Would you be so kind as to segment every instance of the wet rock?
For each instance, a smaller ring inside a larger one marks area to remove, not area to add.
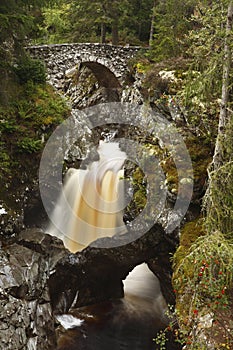
[[[38,182],[31,187],[27,187],[26,191],[25,191],[23,207],[23,214],[24,212],[23,219],[24,225],[27,227],[38,227],[42,228],[46,225],[48,220],[41,198],[39,190],[39,186]]]
[[[139,105],[143,104],[144,100],[142,90],[142,83],[143,77],[139,74],[136,73],[132,78],[135,81],[130,82],[130,84],[124,87],[123,92],[122,90],[121,102],[125,102],[138,104]]]
[[[57,261],[63,257],[67,252],[64,248],[60,240],[45,234],[41,231],[35,230],[28,230],[19,234],[18,239],[11,243],[2,242],[2,248],[0,252],[0,349],[16,350],[21,349],[26,349],[49,350],[54,349],[56,345],[56,341],[54,324],[47,281]]]

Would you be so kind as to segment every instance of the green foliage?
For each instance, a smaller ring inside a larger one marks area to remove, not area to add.
[[[201,2],[196,8],[195,14],[192,16],[193,30],[190,30],[186,38],[188,48],[186,52],[191,62],[189,70],[184,78],[183,87],[179,93],[179,97],[183,106],[186,117],[190,124],[194,125],[198,132],[209,137],[213,140],[216,137],[219,111],[219,99],[221,95],[222,79],[223,48],[224,44],[225,28],[227,5],[227,1],[214,1],[210,3]]]
[[[36,84],[45,84],[46,80],[46,76],[45,67],[43,63],[40,60],[36,59],[31,59],[30,57],[26,56],[24,57],[23,57],[19,60],[18,61],[14,68],[14,70],[18,77],[21,84],[24,84],[30,81]]]
[[[232,211],[233,205],[233,175],[232,150],[233,139],[231,114],[229,110],[229,121],[222,140],[224,152],[224,164],[218,169],[210,173],[210,181],[204,204],[206,217],[204,223],[207,232],[203,237],[203,229],[198,232],[191,222],[185,229],[181,231],[180,245],[174,257],[174,285],[177,295],[177,306],[176,315],[180,324],[179,336],[188,349],[205,349],[208,342],[215,343],[217,349],[232,348],[231,323],[226,319],[231,319],[231,312],[232,304],[231,296],[233,285],[233,247],[232,243],[233,221]],[[226,16],[228,2],[224,1],[219,2],[215,1],[210,3],[200,2],[192,19],[196,26],[195,30],[189,32],[187,39],[190,47],[187,51],[191,63],[189,73],[184,77],[182,91],[178,95],[182,105],[186,107],[184,111],[186,119],[191,127],[195,127],[195,131],[213,142],[217,132],[219,109],[219,100],[221,96],[223,51]],[[190,154],[192,159],[201,165],[194,152]],[[204,164],[207,159],[203,152],[202,163]],[[207,319],[209,323],[207,328],[203,322]],[[232,85],[232,71],[230,79]]]
[[[229,68],[229,80],[227,88],[229,91],[229,96],[228,101],[224,102],[226,110],[226,115],[223,122],[222,116],[220,115],[221,122],[218,131],[216,145],[218,149],[217,153],[221,153],[221,162],[216,166],[216,161],[215,156],[212,166],[209,170],[209,183],[208,190],[205,196],[204,207],[207,216],[206,225],[208,232],[210,232],[217,230],[221,231],[227,239],[228,238],[232,243],[233,239],[232,237],[233,229],[233,184],[233,128],[232,99],[232,94],[231,94],[233,79],[233,71],[231,65]],[[224,12],[226,17],[226,12],[224,7]],[[222,84],[226,83],[224,80]]]
[[[0,102],[6,104],[7,104],[10,98],[9,94],[13,95],[12,88],[14,85],[15,72],[19,73],[20,80],[24,83],[30,79],[36,82],[45,82],[45,77],[42,66],[25,58],[25,52],[24,47],[28,41],[36,32],[36,18],[38,11],[40,14],[39,6],[44,4],[45,0],[28,0],[24,1],[20,0],[1,0],[0,5],[0,72],[2,83],[0,89]],[[18,66],[22,63],[22,67]],[[27,68],[27,62],[29,65]]]
[[[43,10],[44,21],[40,25],[40,37],[36,42],[44,42],[57,43],[66,41],[85,42],[112,42],[113,44],[122,43],[120,44],[129,43],[135,45],[139,45],[143,42],[148,43],[153,3],[153,0],[116,0],[112,1],[108,0],[101,1],[97,0],[91,2],[87,0],[77,1],[72,0],[67,3],[59,0],[57,5],[50,7],[45,6]]]
[[[197,239],[191,246],[183,257],[177,252],[174,257],[174,270],[173,283],[177,297],[176,314],[178,317],[180,327],[179,336],[184,344],[189,345],[188,349],[204,349],[209,340],[213,338],[213,333],[221,332],[221,327],[216,329],[215,322],[224,327],[223,314],[229,313],[230,303],[230,296],[233,285],[233,246],[218,230]],[[204,318],[209,319],[209,327],[201,329],[201,323]],[[231,343],[230,331],[226,336],[227,341]],[[205,332],[205,337],[200,337],[200,331]]]
[[[28,1],[20,0],[1,0],[0,9],[0,42],[5,42],[2,49],[7,51],[7,43],[12,42],[13,50],[18,49],[22,46],[22,42],[27,37],[25,36],[32,33],[35,24],[33,15],[35,15],[35,10],[46,3],[48,6],[48,1],[40,0],[26,0]]]
[[[157,333],[156,338],[154,340],[156,344],[157,345],[158,345],[160,350],[165,350],[167,349],[166,345],[167,341],[166,332],[164,331],[159,331],[161,332]]]
[[[9,175],[10,171],[10,157],[8,152],[6,148],[5,147],[5,143],[1,141],[0,142],[0,180],[2,180],[4,179],[4,175],[8,173]]]
[[[183,55],[186,48],[185,36],[192,27],[190,20],[192,14],[196,3],[195,1],[191,0],[184,2],[180,0],[170,0],[166,1],[158,1],[154,8],[154,32],[155,32],[153,41],[151,43],[151,50],[148,56],[153,60],[157,62],[168,58]]]
[[[18,89],[18,95],[14,95],[10,100],[8,105],[0,108],[1,157],[0,168],[0,178],[7,174],[15,175],[17,179],[20,175],[18,173],[18,169],[23,167],[25,162],[25,154],[31,154],[30,162],[34,162],[43,146],[42,140],[46,140],[57,125],[59,125],[69,113],[66,103],[60,96],[56,95],[51,87],[44,85],[36,85],[30,81],[23,85],[16,85]]]
[[[140,62],[138,59],[137,63],[134,64],[133,68],[140,74],[141,74],[145,73],[148,69],[148,62],[145,61],[144,63],[141,59]]]
[[[27,137],[24,138],[18,142],[17,143],[17,147],[18,147],[20,152],[33,153],[40,151],[42,147],[42,141],[40,140],[35,140],[31,138]]]
[[[122,38],[122,32],[125,27],[128,34],[126,37],[125,42],[133,44],[133,37],[138,40],[138,45],[140,42],[144,42],[148,43],[151,23],[152,12],[153,10],[154,0],[143,0],[138,1],[129,1],[125,5],[121,21],[120,34]]]
[[[46,126],[54,126],[62,122],[64,118],[68,113],[68,109],[65,100],[57,95],[55,99],[52,88],[42,85],[35,85],[30,81],[28,84],[24,85],[24,97],[18,99],[12,103],[13,109],[11,113],[16,113],[20,121],[20,125],[27,125],[40,128]]]
[[[106,35],[111,34],[111,38],[114,44],[116,44],[115,39],[116,39],[118,42],[118,32],[120,19],[123,14],[123,9],[125,4],[129,4],[127,0],[117,0],[111,1],[107,0],[103,1],[98,1],[98,0],[90,2],[86,0],[84,1],[71,1],[70,16],[73,31],[72,29],[71,35],[75,41],[100,41],[104,42],[106,39]],[[114,35],[116,38],[114,39]]]
[[[209,232],[211,232],[214,230],[220,230],[229,240],[233,241],[233,176],[233,160],[226,163],[216,171],[211,174],[211,182],[210,180],[208,191],[205,197],[205,208],[207,212],[207,216],[206,225]]]
[[[59,1],[52,7],[44,7],[42,11],[43,17],[43,21],[39,27],[40,33],[38,38],[36,38],[36,43],[48,43],[50,44],[64,42],[68,42],[71,36],[70,34],[72,30],[71,28],[70,15],[70,3],[64,3]]]
[[[180,235],[180,243],[178,248],[176,251],[175,255],[174,260],[176,262],[176,266],[185,257],[191,246],[199,237],[201,237],[206,234],[206,233],[203,226],[203,219],[199,218],[195,220],[190,222],[188,222],[182,227]]]
[[[17,128],[17,124],[16,124],[15,120],[13,120],[1,119],[0,122],[0,131],[10,133],[14,132]]]
[[[233,243],[233,171],[233,160],[232,156],[233,152],[233,117],[231,113],[229,113],[229,120],[227,125],[225,129],[224,139],[219,140],[221,144],[223,152],[224,161],[223,165],[218,168],[214,170],[210,171],[209,178],[209,183],[208,190],[205,196],[204,207],[207,215],[206,226],[209,233],[215,230],[220,230],[224,235],[227,238]]]
[[[200,237],[192,244],[187,254],[180,260],[176,263],[176,255],[174,256],[175,268],[176,272],[174,276],[174,284],[175,290],[179,293],[183,293],[189,302],[187,306],[191,316],[194,309],[198,309],[204,306],[208,306],[214,309],[218,308],[220,303],[223,308],[228,304],[225,290],[232,288],[233,274],[233,246],[220,232],[216,231],[211,234]]]

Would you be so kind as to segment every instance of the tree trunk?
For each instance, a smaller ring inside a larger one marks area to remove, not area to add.
[[[119,40],[118,31],[118,19],[114,19],[113,21],[112,28],[112,45],[118,45]]]
[[[230,70],[232,58],[230,43],[231,39],[232,23],[233,17],[233,1],[230,1],[228,7],[227,19],[226,28],[226,33],[224,49],[223,77],[222,86],[222,92],[220,108],[220,112],[218,130],[218,134],[216,142],[214,155],[212,165],[213,163],[213,170],[217,170],[224,162],[224,155],[225,135],[226,127],[229,121],[228,103],[229,99],[229,80]]]
[[[152,45],[154,32],[154,28],[155,12],[155,8],[156,2],[155,0],[153,5],[152,12],[151,25],[150,29],[149,44],[150,48]]]
[[[106,26],[104,22],[102,22],[101,25],[101,41],[100,39],[101,44],[107,43],[106,42]]]

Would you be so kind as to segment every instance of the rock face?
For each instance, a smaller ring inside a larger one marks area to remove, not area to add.
[[[56,345],[55,331],[47,281],[52,270],[59,259],[67,253],[59,239],[51,237],[38,230],[28,230],[21,233],[15,242],[3,243],[0,252],[0,329],[0,349],[16,350],[21,349],[37,349],[39,350],[54,349]]]
[[[3,242],[0,254],[0,267],[1,271],[0,280],[0,349],[16,350],[21,349],[30,349],[45,350],[55,349],[56,345],[55,325],[53,314],[60,314],[66,312],[72,307],[77,307],[94,304],[112,299],[122,298],[124,294],[122,281],[136,265],[146,261],[158,277],[166,300],[170,303],[174,302],[170,277],[172,268],[163,263],[175,248],[166,239],[163,228],[159,225],[155,225],[150,231],[141,238],[124,245],[124,238],[105,238],[97,240],[94,247],[89,246],[81,252],[71,255],[64,247],[61,241],[42,232],[37,229],[30,229],[23,231],[13,242]],[[135,232],[128,234],[135,236]]]
[[[94,105],[101,103],[110,102],[118,102],[120,99],[120,91],[119,87],[108,87],[101,84],[99,77],[98,78],[94,75],[92,70],[86,66],[82,66],[79,70],[74,70],[72,74],[66,75],[65,79],[63,92],[66,97],[68,97],[69,101],[74,109],[82,109]]]

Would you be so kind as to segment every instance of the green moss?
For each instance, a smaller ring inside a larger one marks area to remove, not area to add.
[[[176,266],[180,265],[181,260],[185,257],[192,244],[201,236],[205,235],[206,233],[205,232],[203,220],[202,218],[199,218],[195,220],[187,223],[182,227],[180,234],[180,243],[178,248],[176,252],[173,257],[174,273],[175,276],[176,270],[175,272]]]
[[[169,155],[165,157],[161,164],[164,172],[166,175],[166,183],[168,190],[172,191],[177,190],[178,190],[178,174],[175,163],[170,155]]]
[[[146,196],[145,191],[144,189],[139,189],[139,190],[135,192],[134,196],[134,200],[136,205],[138,209],[139,210],[143,209],[146,204],[147,200]]]
[[[195,182],[204,184],[207,174],[207,168],[211,162],[212,160],[211,145],[207,139],[195,136],[196,135],[188,135],[185,140],[186,145],[188,149],[191,159],[193,167],[194,174],[194,178]]]
[[[182,227],[180,234],[180,243],[178,248],[173,256],[173,284],[176,291],[178,288],[177,295],[177,308],[179,312],[185,315],[187,311],[185,307],[186,306],[182,307],[182,301],[181,301],[185,286],[187,278],[191,280],[194,277],[193,274],[192,262],[190,260],[186,260],[184,264],[183,262],[192,245],[199,237],[206,234],[204,230],[203,221],[202,217],[195,220],[187,223]],[[184,272],[180,275],[180,268],[181,264]],[[179,288],[176,286],[179,285]]]
[[[147,201],[146,184],[145,175],[141,169],[139,168],[141,167],[134,166],[130,171],[130,172],[127,176],[126,180],[127,180],[132,184],[130,185],[133,189],[133,197],[131,201],[128,205],[125,210],[125,214],[128,218],[133,219],[137,216],[138,216],[145,206]]]
[[[232,161],[227,162],[214,172],[211,175],[209,183],[208,192],[205,197],[205,208],[207,213],[206,226],[209,233],[217,230],[223,233],[226,238],[231,242],[233,242],[233,238],[232,234],[233,230],[233,171],[233,165]]]
[[[137,167],[133,173],[132,177],[133,181],[132,181],[134,188],[134,196],[133,198],[135,206],[136,207],[138,212],[143,209],[146,204],[147,199],[146,195],[146,191],[145,176],[142,170],[138,167]]]
[[[143,172],[142,171],[138,166],[133,173],[132,177],[133,181],[135,184],[139,184],[142,183],[144,176]]]

